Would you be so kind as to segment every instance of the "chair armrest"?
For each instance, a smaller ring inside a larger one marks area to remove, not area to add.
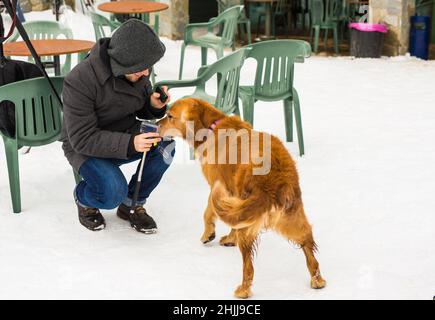
[[[209,66],[207,65],[203,65],[205,66],[201,66],[198,70],[197,72],[197,76],[199,79],[201,75],[207,70]]]
[[[110,27],[112,32],[116,29],[122,25],[122,23],[117,20],[113,20],[115,21],[110,21]]]
[[[158,86],[166,86],[169,88],[167,89],[175,88],[192,87],[196,87],[201,82],[197,80],[199,79],[195,79],[191,80],[166,80],[160,81],[154,85],[154,89],[155,88]]]
[[[195,29],[206,28],[207,28],[208,32],[211,32],[212,30],[218,23],[216,23],[216,18],[211,18],[209,22],[199,23],[193,23],[186,25],[185,30],[184,38],[186,42],[187,41],[194,39],[193,38],[192,34]]]

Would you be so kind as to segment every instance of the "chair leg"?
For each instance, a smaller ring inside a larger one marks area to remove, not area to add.
[[[159,13],[156,13],[154,17],[154,25],[153,25],[155,33],[158,35],[159,35]]]
[[[305,154],[303,133],[302,124],[301,114],[299,97],[297,91],[293,87],[293,105],[294,109],[295,117],[297,132],[300,155],[301,156]]]
[[[183,69],[184,59],[185,50],[186,46],[184,42],[181,47],[180,63],[179,76],[179,80],[183,79],[182,78]]]
[[[150,78],[151,78],[151,82],[152,84],[156,83],[155,79],[155,75],[154,68],[152,68]]]
[[[261,20],[261,15],[259,15],[257,21],[257,27],[256,38],[259,38],[259,31]]]
[[[240,28],[240,40],[241,42],[244,41],[244,40],[246,36],[245,28],[243,27],[245,27],[245,23],[240,23],[242,24],[238,24],[238,28]],[[235,44],[235,41],[234,42]]]
[[[310,40],[309,41],[312,46],[313,44],[314,29],[312,28],[310,28]]]
[[[338,41],[338,30],[336,26],[333,30],[334,44],[335,53],[338,55],[339,54]]]
[[[272,17],[272,35],[275,39],[276,37],[276,17],[274,14]]]
[[[236,105],[236,107],[234,111],[234,114],[240,117],[241,115],[240,114],[240,110],[238,105]]]
[[[328,37],[329,29],[325,29],[324,42],[324,46],[326,51],[327,49],[327,45]]]
[[[314,52],[317,53],[318,51],[318,46],[320,34],[320,27],[316,26],[315,28],[314,26]]]
[[[246,97],[242,98],[243,116],[243,120],[248,122],[249,123],[253,126],[254,124],[254,97],[252,96],[248,97]]]
[[[251,45],[252,41],[251,28],[251,23],[249,20],[246,22],[247,34],[247,44],[250,45]]]
[[[224,55],[223,47],[218,47],[220,48],[216,49],[216,56],[218,60],[222,58]]]
[[[82,181],[82,177],[73,169],[73,172],[76,185],[77,185]]]
[[[288,22],[288,15],[290,14],[287,14],[284,18],[284,22],[286,30],[285,32],[287,37],[289,37],[290,33],[290,26]]]
[[[18,149],[14,141],[9,139],[4,139],[5,150],[7,162],[9,181],[10,191],[14,213],[21,213],[21,202],[20,185],[19,170]]]
[[[201,64],[202,66],[207,65],[207,58],[208,48],[204,47],[201,47]]]
[[[293,110],[292,101],[289,99],[285,99],[283,102],[284,111],[285,125],[287,142],[293,142]]]
[[[234,52],[236,49],[237,36],[239,32],[239,25],[237,25],[235,33],[233,39],[231,47],[232,51]],[[240,27],[240,30],[242,30],[242,27]]]

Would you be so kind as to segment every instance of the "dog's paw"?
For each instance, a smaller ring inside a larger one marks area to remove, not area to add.
[[[215,232],[211,233],[213,234],[204,233],[201,238],[201,242],[204,244],[205,244],[214,240],[216,236]]]
[[[223,236],[220,240],[220,245],[229,247],[231,246],[235,246],[236,244],[233,238],[232,240],[227,234],[227,236]]]
[[[243,299],[246,299],[252,296],[252,292],[250,288],[251,287],[243,287],[241,284],[235,291],[234,293],[235,297]]]
[[[326,281],[320,276],[315,276],[311,278],[311,288],[316,289],[320,289],[325,287],[326,285]]]

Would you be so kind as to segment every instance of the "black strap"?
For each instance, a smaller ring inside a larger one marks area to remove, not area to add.
[[[27,33],[22,25],[21,20],[17,19],[15,11],[12,5],[12,0],[0,0],[2,1],[13,21],[15,21],[16,27],[23,40],[26,44],[34,59],[36,64],[43,74],[49,83],[53,93],[56,97],[61,106],[63,105],[60,96],[56,90],[53,83],[49,77],[45,69],[42,64],[39,56],[35,50],[29,38]]]
[[[4,34],[4,26],[2,17],[0,11],[0,67],[3,67],[4,63],[4,52],[3,48]]]

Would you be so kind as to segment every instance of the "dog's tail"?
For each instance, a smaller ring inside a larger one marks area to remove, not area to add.
[[[211,203],[214,211],[220,218],[224,222],[234,229],[239,229],[247,227],[251,225],[256,221],[271,208],[270,202],[269,198],[264,194],[266,193],[254,189],[247,199],[243,199],[229,195],[223,185],[218,181],[214,186],[211,195]]]

